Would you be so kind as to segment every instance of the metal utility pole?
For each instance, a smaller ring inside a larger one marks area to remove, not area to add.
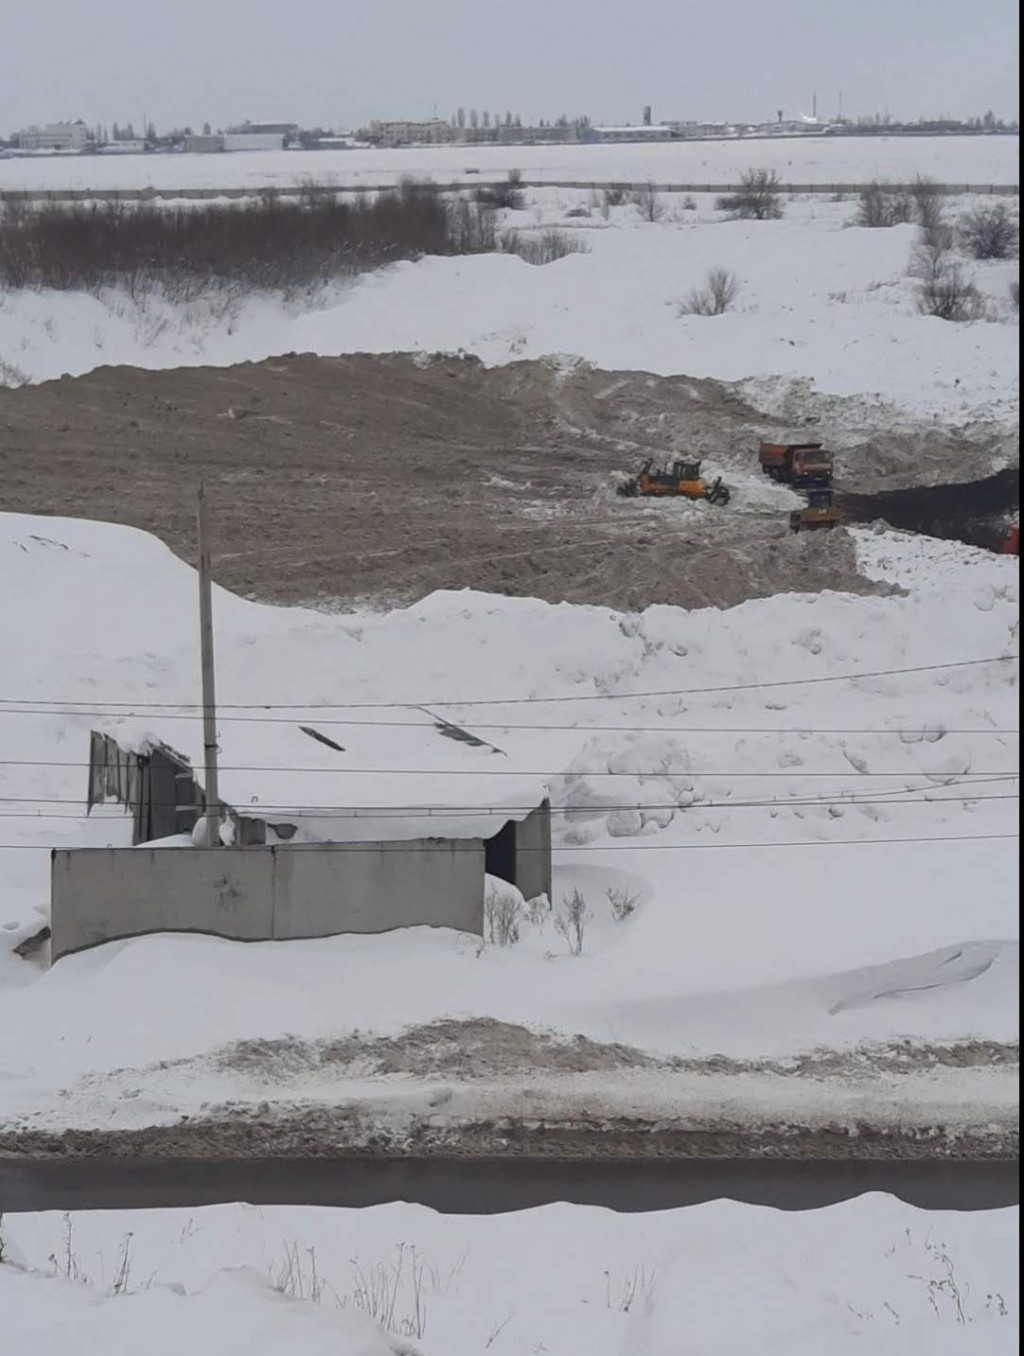
[[[205,487],[200,483],[198,494],[198,538],[201,666],[206,808],[205,817],[207,846],[219,847],[221,812],[218,781],[218,760],[212,603],[211,562]]]

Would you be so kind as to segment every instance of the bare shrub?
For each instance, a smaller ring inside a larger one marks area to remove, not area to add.
[[[317,286],[346,275],[425,254],[480,252],[494,248],[493,212],[481,205],[446,198],[431,184],[407,181],[376,195],[339,198],[336,190],[306,184],[298,201],[286,201],[270,193],[226,207],[209,203],[180,208],[143,203],[45,204],[0,218],[0,286],[94,291],[119,286],[137,300],[159,288],[172,300],[190,300],[212,288],[243,293],[258,290],[292,291]]]
[[[522,187],[522,172],[517,169],[511,169],[508,173],[506,181],[502,184],[491,186],[482,186],[475,191],[474,198],[478,205],[492,209],[521,210],[525,204],[525,194]]]
[[[939,185],[933,180],[925,176],[916,175],[910,186],[910,194],[913,204],[913,218],[920,227],[927,232],[933,231],[940,226],[943,216],[943,200]]]
[[[484,918],[487,937],[491,944],[506,947],[516,944],[520,938],[520,926],[522,914],[522,906],[517,894],[491,887],[486,891],[484,906]]]
[[[887,185],[875,180],[861,188],[859,195],[856,224],[871,228],[886,228],[910,222],[914,214],[914,199],[902,189]]]
[[[653,181],[647,183],[632,191],[629,196],[629,200],[638,210],[643,220],[654,223],[660,220],[664,214],[664,205]]]
[[[921,280],[917,306],[923,314],[954,322],[965,322],[983,319],[986,314],[986,304],[983,296],[975,284],[956,263],[946,263]]]
[[[624,887],[610,887],[606,892],[613,916],[616,922],[622,923],[634,913],[639,899],[638,893],[632,892]]]
[[[590,909],[585,898],[579,889],[574,889],[571,896],[563,898],[563,903],[555,919],[556,929],[565,940],[572,956],[581,956],[583,949],[586,926],[590,918]]]
[[[979,206],[965,216],[959,223],[959,237],[964,247],[973,258],[980,260],[1013,258],[1018,253],[1019,237],[1019,226],[1005,203],[998,202],[990,205]]]
[[[766,220],[782,218],[783,208],[780,190],[780,182],[777,172],[773,170],[752,168],[744,172],[741,176],[739,189],[733,193],[719,197],[716,204],[719,210],[727,211],[734,217],[743,219]]]
[[[687,194],[683,199],[681,205],[681,209],[685,211],[697,211],[697,203],[695,198],[691,195]]]
[[[691,291],[686,301],[680,305],[680,315],[716,316],[723,314],[732,308],[740,291],[740,282],[736,275],[722,267],[716,267],[709,271],[702,286]]]
[[[1010,283],[1009,289],[1009,293],[1011,304],[1014,310],[1019,312],[1019,280],[1015,280]]]
[[[439,1288],[439,1280],[432,1268],[428,1268],[414,1246],[398,1243],[396,1260],[392,1264],[376,1263],[367,1273],[358,1261],[352,1262],[354,1282],[351,1301],[384,1331],[406,1337],[419,1339],[423,1337],[427,1323],[426,1290],[428,1279],[435,1294]],[[409,1294],[404,1317],[399,1312],[399,1303],[407,1290]]]
[[[498,247],[502,252],[515,254],[526,262],[533,265],[544,265],[561,259],[573,254],[589,253],[589,246],[576,235],[554,229],[549,229],[538,235],[528,235],[515,230],[503,232],[498,239]]]
[[[603,190],[603,200],[606,207],[610,208],[620,206],[626,202],[629,192],[629,186],[625,184],[611,184]]]
[[[318,1304],[323,1301],[326,1286],[318,1270],[315,1247],[300,1250],[298,1243],[294,1241],[285,1241],[283,1259],[269,1269],[269,1282],[276,1291],[290,1298],[310,1301]]]
[[[526,911],[529,922],[534,926],[538,926],[542,924],[550,917],[552,910],[551,902],[545,892],[526,901]]]

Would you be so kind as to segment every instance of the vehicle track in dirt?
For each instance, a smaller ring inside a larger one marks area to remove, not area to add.
[[[789,590],[877,589],[857,574],[853,545],[843,532],[791,537],[784,507],[739,493],[728,510],[686,503],[630,503],[614,496],[615,478],[646,456],[696,452],[759,491],[753,450],[761,436],[779,436],[788,427],[756,411],[732,387],[712,381],[597,371],[585,365],[529,361],[489,369],[472,357],[290,356],[229,368],[99,369],[83,377],[0,391],[0,463],[6,510],[114,520],[154,532],[184,559],[193,560],[195,489],[205,478],[215,512],[217,581],[240,594],[272,602],[404,604],[439,588],[464,588],[634,609],[656,603],[717,607]],[[865,474],[881,458],[870,439],[839,454],[848,467],[863,449]],[[979,475],[986,468],[986,449],[978,445]]]

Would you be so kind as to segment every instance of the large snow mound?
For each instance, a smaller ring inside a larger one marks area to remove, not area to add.
[[[321,808],[373,806],[475,805],[503,786],[544,781],[553,795],[556,881],[552,912],[523,920],[519,944],[505,948],[439,930],[253,946],[197,937],[142,937],[67,959],[43,975],[5,949],[0,975],[0,1066],[8,1111],[39,1109],[47,1092],[88,1074],[200,1055],[232,1041],[290,1033],[307,1041],[354,1029],[385,1032],[451,1015],[553,1027],[669,1054],[723,1051],[740,1057],[887,1040],[1011,1039],[1016,1033],[1017,913],[1017,561],[948,548],[912,572],[913,538],[863,533],[860,545],[874,573],[913,581],[913,592],[886,597],[783,595],[722,611],[656,607],[638,615],[471,593],[439,593],[404,611],[340,616],[260,605],[214,591],[221,729],[242,805],[249,789]],[[4,617],[2,921],[10,946],[39,927],[46,916],[51,848],[130,842],[130,824],[113,804],[85,815],[89,730],[100,727],[131,743],[148,734],[186,751],[200,750],[195,573],[156,540],[133,529],[80,521],[0,515],[0,611]],[[574,889],[589,906],[581,955],[572,955],[556,923]],[[281,731],[302,724],[356,740],[351,755],[303,738],[282,757]],[[503,758],[438,737],[433,712],[503,749]]]

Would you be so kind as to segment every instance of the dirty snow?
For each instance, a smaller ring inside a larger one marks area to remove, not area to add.
[[[753,1350],[815,1356],[869,1351],[875,1356],[1001,1356],[1016,1351],[1019,1330],[1018,1211],[923,1212],[889,1197],[870,1195],[825,1209],[792,1214],[725,1201],[639,1216],[565,1204],[484,1219],[442,1215],[402,1203],[362,1210],[227,1205],[200,1209],[5,1216],[0,1291],[6,1345],[26,1356],[165,1356],[184,1351],[301,1356],[475,1356],[484,1350],[497,1356],[679,1356],[745,1356]]]

